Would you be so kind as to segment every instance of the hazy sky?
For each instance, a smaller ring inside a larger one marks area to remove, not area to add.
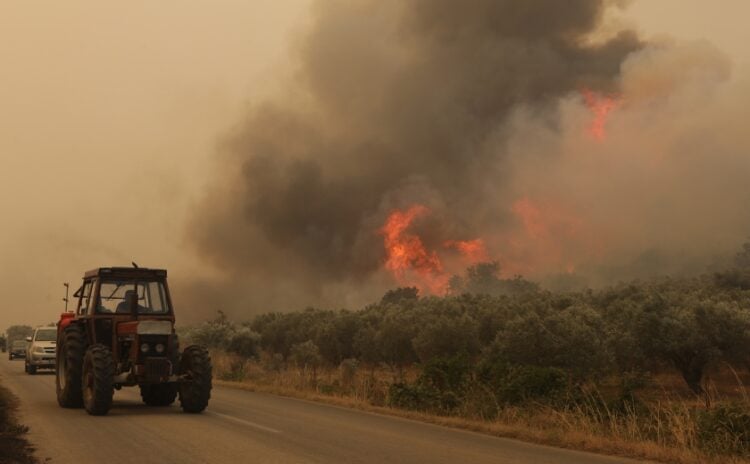
[[[68,280],[75,289],[84,270],[102,265],[122,265],[134,260],[143,266],[168,267],[173,281],[201,275],[200,265],[184,241],[184,221],[206,184],[218,140],[241,120],[249,103],[278,88],[277,83],[291,67],[289,52],[309,16],[309,0],[187,1],[136,1],[119,4],[79,0],[42,3],[10,0],[0,3],[0,262],[0,291],[5,303],[0,315],[0,330],[17,323],[39,324],[55,320],[62,307],[63,282]],[[614,20],[634,24],[646,37],[668,36],[683,40],[707,39],[726,52],[741,70],[750,62],[746,21],[750,14],[748,0],[639,0]]]

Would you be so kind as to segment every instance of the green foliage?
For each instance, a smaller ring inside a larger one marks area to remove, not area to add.
[[[260,353],[260,344],[261,336],[248,327],[240,327],[233,332],[226,345],[226,350],[231,353],[233,353],[245,358],[257,358]]]
[[[500,279],[500,264],[496,261],[478,263],[468,268],[465,277],[457,276],[453,276],[449,281],[449,294],[456,295],[467,293],[481,295],[481,294],[497,296],[502,295],[517,295],[527,293],[534,293],[539,291],[539,286],[532,282],[525,280],[520,276],[516,276],[511,279]]]
[[[236,325],[221,313],[213,320],[190,330],[186,336],[195,342],[224,349],[247,359],[265,354],[263,362],[282,370],[288,360],[295,364],[341,366],[344,360],[355,360],[368,370],[382,364],[391,367],[395,382],[404,385],[404,369],[419,362],[424,368],[421,384],[393,394],[400,398],[419,393],[429,396],[419,404],[446,409],[448,402],[438,399],[445,391],[461,397],[461,389],[443,387],[430,372],[446,360],[461,354],[470,365],[468,388],[484,388],[489,384],[497,402],[513,402],[554,396],[566,384],[596,383],[607,375],[627,373],[634,378],[646,379],[651,371],[669,366],[679,370],[691,391],[703,395],[704,374],[711,366],[726,363],[738,367],[747,367],[750,346],[750,285],[744,282],[749,269],[744,260],[750,253],[750,243],[737,258],[736,268],[717,274],[688,278],[633,282],[606,289],[559,293],[547,292],[520,278],[501,279],[497,262],[480,263],[468,269],[465,276],[451,279],[451,295],[444,297],[419,297],[416,287],[389,290],[380,301],[359,311],[307,309],[288,313],[267,313],[256,316],[248,325]]]
[[[475,321],[467,316],[458,317],[438,316],[422,326],[412,342],[415,351],[422,362],[428,362],[437,357],[444,357],[462,353],[473,354],[478,353],[480,347],[477,337],[477,329]]]
[[[206,322],[186,332],[185,337],[193,343],[205,346],[209,348],[225,348],[235,331],[235,324],[228,320],[226,316],[222,311],[218,311],[217,317],[211,321]]]
[[[480,381],[492,391],[498,404],[517,404],[529,401],[544,402],[552,402],[561,398],[568,391],[570,382],[567,373],[560,368],[512,364],[503,358],[501,354],[489,350],[478,364],[478,376]]]
[[[604,337],[604,324],[600,315],[586,304],[576,304],[562,310],[552,311],[543,307],[517,315],[507,323],[505,327],[499,331],[490,349],[503,359],[512,364],[543,367],[552,367],[566,370],[580,379],[584,379],[606,370],[610,365],[610,356]]]
[[[313,368],[313,369],[319,366],[322,360],[319,349],[312,340],[309,340],[304,342],[293,345],[290,352],[290,359],[301,369]]]
[[[396,289],[387,291],[381,300],[381,305],[398,304],[402,304],[406,302],[412,302],[419,299],[419,290],[415,287],[401,287]]]
[[[432,389],[419,384],[409,384],[401,382],[390,384],[386,403],[388,406],[403,409],[421,411],[432,411],[438,403],[437,393]]]
[[[466,390],[471,378],[473,367],[468,357],[464,352],[452,356],[436,357],[431,359],[423,366],[422,371],[416,383],[419,388],[418,391],[425,395],[425,402],[429,401],[432,408],[444,413],[449,413],[455,410],[465,398]]]

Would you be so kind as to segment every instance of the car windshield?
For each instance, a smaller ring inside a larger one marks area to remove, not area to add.
[[[38,329],[33,340],[38,341],[55,341],[57,336],[56,329]]]
[[[98,301],[96,307],[97,313],[108,313],[129,314],[135,305],[139,314],[165,314],[169,312],[166,298],[166,294],[163,284],[157,281],[106,280],[101,283]]]

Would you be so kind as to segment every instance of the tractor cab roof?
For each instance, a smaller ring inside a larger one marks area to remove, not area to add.
[[[124,279],[145,279],[149,280],[153,279],[158,280],[164,280],[167,276],[167,271],[164,269],[154,269],[135,267],[103,267],[87,271],[84,275],[84,279],[87,279],[97,277],[102,277]]]

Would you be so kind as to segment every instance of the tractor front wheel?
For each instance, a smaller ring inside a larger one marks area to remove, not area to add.
[[[111,407],[114,391],[113,383],[114,367],[113,357],[110,350],[105,346],[101,344],[97,344],[88,348],[84,357],[82,381],[83,385],[83,401],[86,411],[91,415],[106,415]]]
[[[175,402],[177,395],[177,390],[175,385],[170,383],[165,383],[161,384],[148,384],[140,385],[141,396],[144,403],[150,406],[169,406]]]
[[[190,413],[200,413],[207,407],[210,397],[212,386],[212,365],[208,352],[205,348],[193,345],[186,348],[182,355],[180,363],[180,373],[183,377],[179,390],[180,403],[183,411]]]
[[[66,408],[78,408],[83,405],[82,394],[82,371],[85,348],[85,336],[82,328],[77,325],[70,325],[65,330],[58,341],[58,351],[56,359],[56,385],[57,399],[60,406]]]

